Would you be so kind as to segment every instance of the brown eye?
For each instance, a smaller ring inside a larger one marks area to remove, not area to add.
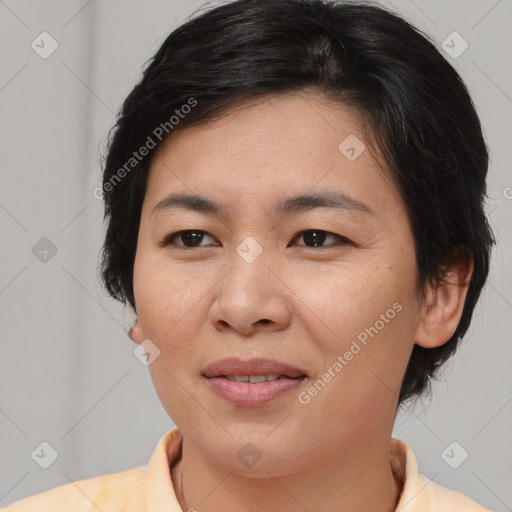
[[[184,230],[177,232],[173,233],[165,237],[159,244],[162,247],[174,246],[178,247],[189,248],[204,247],[204,245],[200,245],[204,239],[205,235],[208,236],[206,232],[201,230]],[[175,242],[176,238],[183,243],[180,244]]]
[[[322,230],[311,229],[313,230],[305,230],[299,233],[295,238],[296,239],[302,237],[307,247],[310,248],[318,247],[323,248],[328,248],[334,246],[342,245],[351,243],[351,241],[344,237]],[[325,241],[329,239],[329,237],[334,238],[336,242],[325,245],[323,245]]]

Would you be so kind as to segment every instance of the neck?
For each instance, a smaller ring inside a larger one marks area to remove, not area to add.
[[[333,453],[331,458],[305,470],[274,478],[269,472],[269,478],[252,478],[237,474],[219,466],[206,457],[184,438],[181,458],[171,469],[175,492],[183,512],[196,509],[202,512],[216,512],[220,510],[227,512],[274,512],[285,510],[292,512],[333,512],[341,510],[345,512],[359,512],[369,510],[395,512],[401,489],[401,482],[397,481],[392,472],[390,460],[390,437],[373,437],[344,448],[343,453]]]

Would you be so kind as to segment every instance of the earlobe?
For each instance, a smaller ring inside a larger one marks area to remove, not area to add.
[[[131,329],[129,330],[128,335],[129,337],[134,343],[139,344],[144,340],[144,335],[143,337],[142,328],[139,319],[137,319]]]
[[[425,348],[433,348],[441,346],[453,336],[461,318],[473,269],[472,261],[463,261],[452,267],[443,277],[435,289],[429,289],[427,298],[421,312],[414,339],[415,343]]]

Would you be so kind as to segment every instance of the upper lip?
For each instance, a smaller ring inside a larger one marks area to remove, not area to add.
[[[272,359],[264,358],[255,358],[247,360],[243,360],[235,357],[230,357],[218,360],[210,364],[203,370],[202,374],[206,377],[210,377],[250,375],[284,375],[292,378],[297,377],[306,376],[306,372],[299,368],[293,366],[287,363]]]

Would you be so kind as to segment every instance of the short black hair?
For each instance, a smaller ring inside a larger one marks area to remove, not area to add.
[[[236,0],[195,14],[168,36],[143,71],[143,77],[126,98],[110,132],[104,163],[103,184],[107,230],[102,252],[101,279],[110,296],[136,309],[133,288],[133,273],[140,217],[152,157],[163,141],[175,131],[217,119],[253,98],[267,98],[287,92],[314,90],[327,99],[355,110],[361,117],[370,150],[380,149],[392,180],[405,203],[414,236],[418,277],[417,296],[424,302],[428,285],[435,286],[454,263],[473,261],[473,271],[460,322],[451,339],[437,348],[414,346],[400,389],[399,403],[427,391],[440,366],[453,354],[469,326],[473,311],[488,275],[491,249],[495,241],[484,211],[489,156],[477,112],[463,80],[427,35],[396,14],[373,2],[313,0]],[[137,151],[145,146],[147,155],[141,158]]]

